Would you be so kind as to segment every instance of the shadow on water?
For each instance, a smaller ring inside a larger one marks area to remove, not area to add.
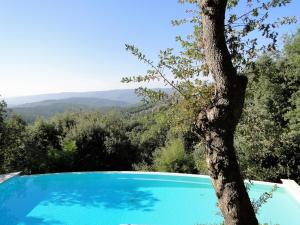
[[[0,225],[7,225],[19,224],[26,225],[51,225],[55,224],[60,225],[59,221],[40,218],[30,214],[34,208],[42,206],[44,207],[51,206],[72,206],[77,205],[83,207],[101,207],[105,209],[118,209],[144,211],[145,212],[154,210],[155,204],[160,200],[155,197],[151,191],[151,185],[154,182],[147,182],[135,180],[123,180],[111,174],[79,174],[75,176],[71,176],[67,174],[53,175],[21,177],[15,178],[0,186]]]
[[[37,218],[28,216],[31,210],[40,203],[44,199],[46,195],[34,185],[30,185],[33,183],[30,180],[26,181],[18,177],[13,179],[5,182],[4,184],[0,185],[0,225],[14,225],[18,224],[27,225],[62,225],[59,221],[53,220],[46,220],[42,218]],[[31,186],[30,190],[28,187]]]
[[[94,188],[76,188],[76,186],[69,188],[62,189],[58,191],[52,192],[48,199],[42,203],[45,206],[54,204],[64,206],[75,205],[73,204],[89,207],[87,206],[92,206],[97,207],[101,206],[105,208],[123,209],[130,210],[136,210],[151,211],[154,205],[158,200],[154,197],[150,191],[138,190],[139,186],[134,184],[124,187],[106,187],[94,185]]]
[[[22,225],[66,225],[62,223],[60,221],[51,219],[52,220],[47,219],[46,221],[46,219],[33,217],[27,216],[28,217],[24,217],[21,222]]]

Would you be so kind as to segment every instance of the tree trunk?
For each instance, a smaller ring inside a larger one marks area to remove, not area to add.
[[[203,40],[206,62],[211,73],[215,81],[215,94],[209,107],[203,112],[199,114],[197,123],[200,135],[204,137],[207,154],[207,161],[210,174],[218,200],[218,203],[224,217],[226,225],[257,225],[258,223],[241,175],[235,152],[234,143],[234,134],[236,126],[240,118],[243,107],[247,82],[247,78],[243,76],[238,76],[237,72],[232,63],[230,55],[226,45],[224,30],[224,23],[227,0],[200,0],[199,3],[202,10]]]

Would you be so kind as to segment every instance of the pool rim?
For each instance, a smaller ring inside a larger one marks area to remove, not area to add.
[[[151,175],[151,174],[155,175],[172,176],[185,177],[189,177],[202,178],[211,179],[209,175],[197,174],[179,173],[167,172],[163,172],[135,171],[79,171],[77,172],[58,172],[52,173],[32,174],[25,174],[23,175],[19,174],[18,176],[22,177],[33,176],[46,176],[50,175],[69,174],[89,174],[87,173],[96,174],[98,173],[103,174],[138,174]],[[251,180],[252,183],[256,184],[271,185],[271,186],[276,185],[280,187],[285,185],[282,184],[284,183],[276,183],[264,181]],[[248,178],[244,181],[249,184],[249,182]]]
[[[76,172],[65,172],[49,173],[39,174],[21,175],[21,172],[15,172],[16,175],[9,178],[0,184],[0,185],[4,183],[8,180],[15,179],[13,178],[17,177],[44,176],[54,175],[67,174],[130,174],[151,175],[156,175],[182,177],[187,177],[202,178],[211,179],[209,175],[195,174],[182,173],[160,172],[138,171],[80,171]],[[300,186],[293,180],[285,179],[281,179],[281,183],[276,183],[263,181],[251,180],[251,183],[256,184],[264,185],[268,186],[272,186],[276,185],[277,187],[284,188],[300,205]],[[245,180],[245,183],[249,183],[249,180]]]

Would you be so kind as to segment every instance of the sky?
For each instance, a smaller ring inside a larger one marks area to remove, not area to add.
[[[128,75],[137,75],[142,74],[148,68],[125,51],[125,43],[133,44],[141,49],[150,59],[155,59],[160,49],[171,47],[176,49],[180,46],[175,42],[175,35],[184,35],[191,32],[191,27],[173,27],[170,21],[173,19],[184,18],[186,6],[177,3],[177,0],[0,0],[0,95],[4,98],[8,97],[39,94],[78,91],[92,91],[131,88],[136,88],[138,84],[124,84],[120,82],[121,78]],[[300,8],[300,1],[295,0],[287,7],[278,9],[271,13],[271,17],[297,15]],[[294,33],[300,25],[298,21],[295,25],[279,29],[280,34]],[[161,87],[162,83],[154,83],[149,87]]]

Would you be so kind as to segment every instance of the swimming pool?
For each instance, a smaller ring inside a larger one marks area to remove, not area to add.
[[[156,225],[181,225],[214,224],[220,223],[222,219],[216,206],[216,197],[209,178],[201,176],[181,176],[166,174],[144,173],[106,173],[91,172],[87,173],[69,173],[23,176],[18,176],[0,184],[0,225],[108,225],[131,224]],[[283,187],[279,187],[272,198],[261,209],[258,218],[261,223],[288,225],[300,225],[300,204]],[[271,190],[272,185],[262,184],[254,184],[250,191],[251,198],[258,198],[263,192]]]

